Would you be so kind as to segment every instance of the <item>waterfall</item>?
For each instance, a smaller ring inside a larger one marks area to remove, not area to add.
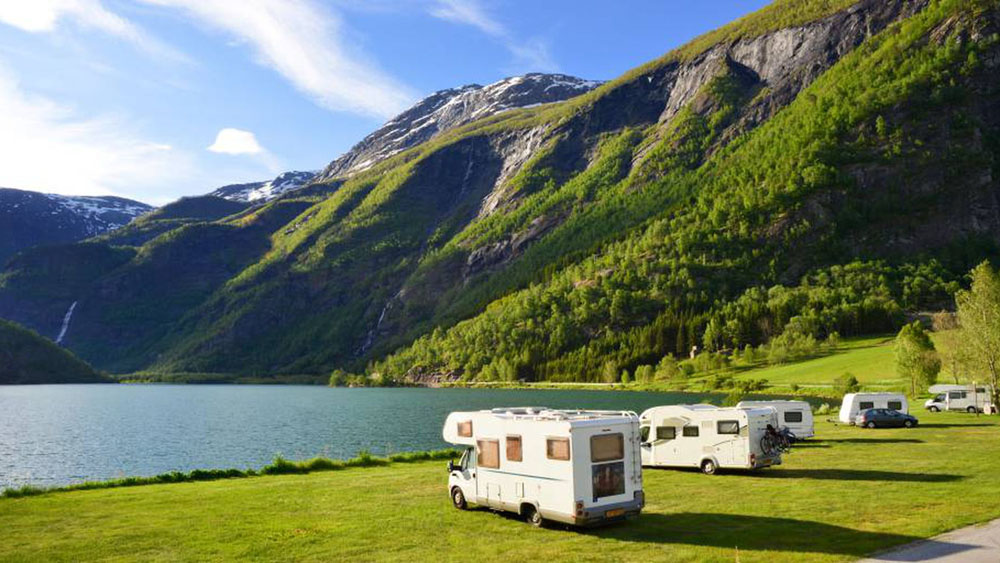
[[[64,317],[61,329],[58,336],[55,341],[56,344],[61,344],[67,332],[73,313],[78,302],[74,301],[69,308]]]

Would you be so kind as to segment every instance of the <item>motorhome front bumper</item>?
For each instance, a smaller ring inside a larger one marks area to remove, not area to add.
[[[582,514],[578,513],[569,523],[579,526],[595,526],[615,522],[639,515],[644,505],[644,496],[640,493],[636,498],[630,501],[600,506],[582,510]]]

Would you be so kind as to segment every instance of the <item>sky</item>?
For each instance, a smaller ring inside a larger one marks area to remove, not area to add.
[[[269,179],[286,170],[319,170],[401,110],[434,91],[472,83],[484,84],[528,72],[556,72],[605,81],[768,3],[764,0],[257,0],[0,0],[0,186],[72,195],[116,195],[160,205],[184,196],[204,194],[222,185]]]

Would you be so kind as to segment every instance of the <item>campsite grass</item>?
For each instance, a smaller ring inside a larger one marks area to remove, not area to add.
[[[461,512],[451,507],[445,491],[446,474],[441,461],[346,469],[338,471],[55,493],[0,500],[0,561],[139,560],[329,560],[350,558],[366,560],[511,560],[524,559],[720,561],[741,561],[848,561],[864,554],[1000,516],[1000,473],[995,462],[1000,456],[1000,418],[947,413],[919,415],[924,425],[912,430],[864,430],[818,420],[818,439],[802,445],[786,457],[784,466],[754,474],[734,473],[708,477],[691,471],[645,470],[648,505],[640,519],[607,528],[585,531],[562,528],[536,529],[516,519],[481,510]]]

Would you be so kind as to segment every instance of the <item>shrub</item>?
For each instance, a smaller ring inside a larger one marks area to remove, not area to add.
[[[826,403],[821,404],[816,410],[816,415],[826,415],[830,413],[831,409],[830,404]]]
[[[860,389],[860,384],[856,377],[849,373],[845,373],[834,380],[834,392],[841,395],[858,392]]]

